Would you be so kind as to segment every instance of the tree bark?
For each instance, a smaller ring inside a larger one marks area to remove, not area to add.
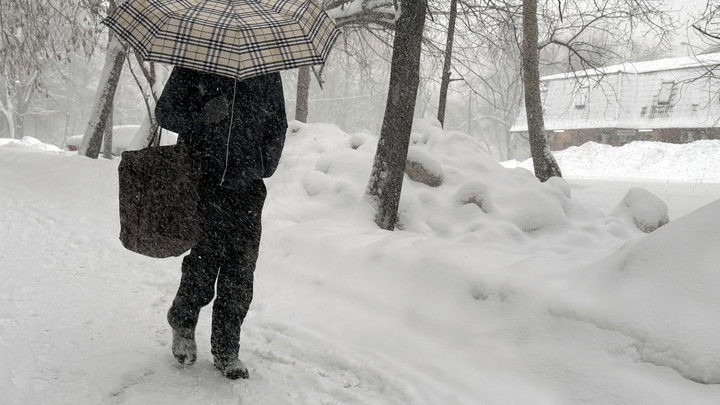
[[[395,228],[407,156],[419,81],[419,69],[427,0],[402,0],[401,5],[401,14],[397,22],[394,42],[387,102],[380,137],[366,194],[376,210],[375,221],[381,229],[391,230]]]
[[[307,122],[309,111],[309,90],[311,78],[310,71],[310,67],[307,66],[299,67],[296,100],[295,120],[302,122]]]
[[[110,109],[105,125],[103,137],[103,157],[107,159],[112,159],[112,142],[113,136],[114,118],[114,100],[111,100]],[[108,43],[111,43],[114,37],[114,33],[112,30],[108,30]],[[112,3],[108,11],[111,13],[115,10],[116,6]]]
[[[451,6],[448,24],[448,29],[445,54],[444,57],[444,64],[441,81],[440,93],[438,107],[438,114],[437,118],[443,128],[446,111],[447,101],[447,95],[450,81],[452,62],[452,57],[454,37],[455,25],[457,17],[457,0],[451,0]]]
[[[543,182],[554,176],[562,177],[560,169],[549,148],[545,132],[539,76],[537,0],[523,0],[523,41],[522,45],[523,79],[525,94],[525,101],[529,138],[534,167],[535,176]]]
[[[6,72],[4,72],[4,76],[2,81],[0,81],[0,85],[2,86],[2,99],[0,99],[0,113],[2,113],[7,125],[9,133],[9,139],[16,139],[15,129],[14,110],[12,102],[12,97],[10,93],[10,90]]]
[[[112,104],[106,122],[103,137],[103,157],[107,159],[112,159],[112,151],[113,129],[113,117],[114,107]]]
[[[98,158],[105,129],[107,119],[111,111],[112,102],[114,97],[124,61],[126,52],[126,48],[117,38],[113,38],[109,44],[104,66],[90,119],[87,126],[80,149],[79,154],[95,159]]]
[[[31,77],[21,86],[16,93],[17,103],[15,106],[15,114],[17,118],[15,122],[15,136],[17,139],[21,139],[26,135],[25,131],[27,114],[30,109],[30,99],[32,96],[33,90],[32,86],[35,79]]]

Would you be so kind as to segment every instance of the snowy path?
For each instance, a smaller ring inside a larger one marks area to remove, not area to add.
[[[107,184],[107,189],[96,190],[97,182],[72,175],[73,169],[90,163],[98,178],[112,179],[117,163],[55,156],[48,160],[34,161],[30,155],[6,155],[26,172],[0,171],[0,258],[5,276],[0,288],[0,364],[0,391],[8,393],[7,404],[171,404],[182,403],[353,404],[357,403],[400,404],[412,402],[404,384],[393,384],[394,376],[379,367],[365,365],[363,359],[333,349],[333,344],[323,337],[292,324],[262,315],[262,304],[255,305],[248,318],[243,337],[243,354],[253,376],[250,382],[229,383],[213,368],[209,351],[209,315],[205,310],[198,329],[200,357],[197,365],[186,369],[176,364],[169,350],[170,332],[164,317],[178,282],[180,259],[151,260],[125,251],[118,240],[116,184]]]

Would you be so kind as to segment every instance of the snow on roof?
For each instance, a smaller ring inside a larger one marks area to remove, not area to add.
[[[603,68],[544,76],[539,79],[545,81],[563,79],[580,76],[596,76],[605,74],[622,73],[632,73],[636,74],[694,68],[706,66],[720,65],[720,53],[713,53],[694,56],[680,57],[638,62],[629,62],[608,66]]]

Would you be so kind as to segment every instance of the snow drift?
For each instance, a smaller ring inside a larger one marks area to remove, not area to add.
[[[673,144],[642,141],[637,141],[618,147],[592,142],[588,142],[580,146],[575,146],[553,153],[562,169],[564,176],[575,178],[604,178],[684,181],[703,181],[720,182],[720,173],[717,169],[720,165],[720,140],[700,140],[687,144]],[[521,162],[514,161],[502,162],[505,167],[517,167],[532,168],[531,159]]]

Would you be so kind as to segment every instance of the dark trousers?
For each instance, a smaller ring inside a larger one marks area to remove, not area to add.
[[[168,321],[174,329],[187,333],[194,332],[201,308],[213,301],[211,343],[212,353],[216,358],[233,359],[238,357],[241,325],[248,311],[253,295],[253,276],[259,248],[261,233],[261,215],[266,195],[266,189],[262,180],[255,180],[239,191],[221,187],[212,179],[203,179],[200,188],[200,199],[198,208],[201,220],[201,239],[183,260],[181,282],[173,303],[168,313]]]

